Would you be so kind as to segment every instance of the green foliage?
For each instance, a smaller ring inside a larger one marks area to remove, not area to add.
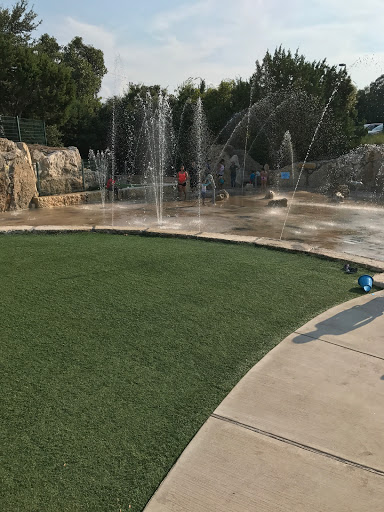
[[[178,145],[178,161],[187,163],[194,159],[190,156],[192,152],[193,141],[190,136],[190,130],[193,124],[194,107],[198,98],[201,98],[208,126],[208,138],[213,140],[222,131],[222,137],[218,139],[218,142],[222,142],[228,134],[223,128],[236,113],[249,105],[249,97],[250,87],[249,83],[241,79],[231,80],[223,80],[217,88],[212,86],[207,88],[204,80],[201,80],[200,85],[195,85],[194,79],[189,79],[180,85],[171,99],[174,119],[174,129],[177,137]]]
[[[360,139],[360,144],[370,144],[383,145],[384,143],[384,134],[382,133],[378,133],[380,134],[372,135],[366,135]]]
[[[61,131],[59,130],[58,126],[53,124],[54,125],[50,125],[46,126],[47,145],[53,147],[63,147],[63,135]]]
[[[71,71],[68,67],[54,63],[46,53],[38,53],[28,46],[13,44],[12,39],[0,34],[0,41],[5,51],[0,54],[0,112],[5,115],[32,117],[44,119],[54,124],[61,123],[67,118],[68,108],[75,96],[75,88],[71,75]]]
[[[370,86],[358,92],[357,101],[357,107],[359,115],[359,119],[363,122],[365,119],[366,123],[383,122],[384,118],[384,75],[382,75],[369,85]]]
[[[12,9],[0,7],[0,34],[1,34],[11,37],[19,44],[29,44],[31,37],[31,33],[40,25],[41,21],[36,21],[37,15],[32,9],[28,10],[28,0],[21,0],[16,2]]]
[[[90,147],[98,140],[93,127],[97,124],[97,116],[101,106],[101,102],[97,95],[100,89],[102,80],[107,70],[104,64],[104,57],[102,51],[84,43],[81,37],[75,37],[70,43],[63,48],[60,55],[61,63],[71,70],[71,75],[76,91],[76,97],[71,104],[69,110],[68,120],[62,124],[63,138],[65,145],[74,145],[78,147],[83,157],[87,156]],[[55,50],[53,41],[49,41],[49,49]]]
[[[325,59],[323,61],[311,62],[307,61],[304,55],[300,55],[297,50],[293,55],[290,50],[287,51],[280,46],[272,55],[267,51],[265,56],[261,62],[256,61],[256,69],[253,79],[255,86],[255,100],[270,94],[284,90],[295,90],[304,91],[309,95],[315,96],[321,99],[325,105],[331,95],[337,84],[341,83],[338,88],[338,99],[335,103],[345,106],[350,106],[350,95],[354,95],[355,90],[350,79],[344,67],[338,70],[336,66],[328,66]]]
[[[75,37],[70,43],[63,48],[61,60],[66,65],[72,70],[72,76],[76,84],[77,96],[83,99],[83,101],[90,101],[97,98],[97,95],[100,89],[103,76],[106,74],[107,70],[104,64],[103,52],[90,45],[86,45],[83,41],[82,37]]]
[[[326,61],[310,62],[298,52],[292,53],[279,46],[273,54],[267,51],[262,61],[257,61],[255,72],[250,79],[223,80],[218,87],[208,87],[202,78],[199,85],[192,79],[185,81],[170,98],[173,111],[174,131],[178,139],[179,160],[188,160],[191,149],[190,131],[193,124],[194,106],[198,98],[202,100],[210,135],[219,143],[225,143],[231,135],[231,145],[242,148],[247,140],[253,157],[260,162],[269,160],[272,165],[277,162],[278,150],[285,132],[290,131],[297,159],[304,158],[323,111],[333,92],[337,89],[312,149],[310,158],[321,158],[337,156],[358,143],[364,134],[356,126],[363,124],[363,119],[379,121],[384,117],[384,75],[364,90],[357,93],[345,69],[329,66]],[[33,9],[29,9],[27,0],[20,0],[11,8],[0,8],[0,114],[44,118],[52,130],[51,140],[77,146],[85,158],[90,147],[104,149],[110,144],[109,135],[114,104],[120,127],[117,146],[123,145],[117,159],[126,161],[133,157],[124,142],[140,130],[140,117],[137,113],[140,101],[150,96],[155,103],[162,89],[157,85],[129,84],[127,92],[120,98],[111,98],[103,105],[98,96],[103,78],[107,71],[102,51],[86,44],[79,35],[64,46],[60,46],[54,36],[45,33],[36,41],[32,41],[32,32],[40,23]],[[252,115],[247,115],[251,101]]]
[[[100,123],[99,114],[102,107],[100,100],[87,98],[86,101],[77,97],[70,103],[67,122],[62,127],[64,146],[74,145],[78,148],[83,158],[87,158],[90,147],[99,147],[99,137]],[[102,127],[103,132],[107,133],[109,119],[107,124]]]
[[[52,61],[57,62],[61,62],[62,58],[62,53],[61,55],[62,47],[58,43],[56,39],[48,34],[43,34],[38,40],[34,46],[34,50],[39,53],[43,53],[50,57]]]
[[[273,98],[272,105],[277,111],[272,132],[274,142],[283,137],[284,132],[288,129],[294,142],[297,158],[301,159],[305,157],[311,139],[325,107],[332,96],[329,110],[324,122],[327,130],[323,130],[323,141],[320,140],[322,135],[321,131],[309,158],[320,158],[334,156],[341,153],[350,147],[354,134],[354,128],[356,117],[355,105],[356,101],[356,91],[344,67],[338,70],[335,66],[328,66],[325,60],[317,62],[310,62],[297,51],[293,54],[279,46],[272,56],[268,51],[261,62],[256,61],[256,70],[252,78],[254,89],[253,101],[257,102],[269,97]],[[273,155],[270,151],[270,157],[273,161]],[[282,107],[284,101],[287,105]]]
[[[226,80],[221,82],[217,88],[209,88],[206,92],[203,98],[203,102],[207,117],[208,124],[214,133],[218,133],[235,113],[247,107],[249,103],[249,86],[247,89],[247,93],[245,93],[244,102],[234,101],[234,97],[238,96],[238,92],[239,84],[244,84],[244,82],[232,80]]]
[[[28,10],[28,0],[21,0],[11,9],[0,9],[0,43],[2,50],[0,54],[0,113],[6,115],[42,118],[46,120],[50,140],[57,145],[63,142],[67,145],[77,145],[83,154],[88,154],[89,144],[98,142],[99,137],[94,135],[94,127],[99,124],[97,117],[102,105],[98,95],[103,77],[107,71],[104,64],[103,52],[83,42],[82,37],[75,37],[68,45],[61,47],[55,38],[45,33],[36,41],[31,43],[31,32],[41,23],[35,21],[37,16],[33,9]]]
[[[150,102],[154,110],[158,104],[160,96],[166,97],[166,91],[158,85],[149,86],[130,83],[122,96],[116,96],[108,99],[100,108],[94,121],[98,140],[105,142],[102,146],[93,146],[93,148],[99,148],[104,149],[112,146],[112,117],[114,112],[115,118],[115,124],[118,128],[115,132],[115,138],[113,142],[116,150],[115,155],[115,161],[119,169],[126,169],[133,173],[137,170],[138,162],[135,157],[139,158],[140,154],[137,150],[143,142],[144,134],[143,129],[144,125],[143,123],[145,115],[144,104],[148,107]]]

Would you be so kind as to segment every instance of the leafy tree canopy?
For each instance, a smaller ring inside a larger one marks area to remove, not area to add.
[[[52,61],[57,62],[61,62],[62,58],[62,47],[60,46],[55,38],[46,33],[39,38],[34,46],[34,48],[39,54],[43,53],[50,57]]]
[[[366,121],[367,123],[382,122],[384,121],[384,75],[382,75],[369,85],[370,86],[358,92],[358,102],[357,106],[359,114],[359,118]]]
[[[67,117],[69,107],[75,96],[75,85],[71,76],[71,70],[52,61],[48,55],[36,53],[32,48],[22,45],[13,45],[10,40],[2,39],[4,50],[0,57],[0,112],[5,115],[41,118],[53,123],[62,123]]]
[[[95,116],[102,106],[98,95],[103,77],[107,71],[104,62],[103,52],[85,43],[81,37],[76,37],[64,47],[60,46],[55,37],[45,33],[36,40],[32,40],[32,33],[40,24],[33,9],[28,7],[28,0],[20,0],[11,8],[0,8],[0,45],[2,49],[0,56],[0,114],[6,115],[41,118],[46,120],[55,141],[61,136],[64,143],[76,145],[80,142],[83,147],[86,136],[92,134],[92,127],[95,123]]]
[[[28,0],[20,0],[11,8],[2,8],[0,5],[0,33],[9,36],[14,37],[17,42],[23,44],[28,44],[31,39],[31,34],[40,24],[42,22],[37,20],[37,15],[32,8],[28,10]]]
[[[86,45],[83,41],[82,37],[75,37],[70,43],[63,48],[62,58],[62,62],[72,69],[72,76],[77,85],[77,91],[78,95],[84,98],[96,98],[101,86],[102,80],[107,71],[104,62],[104,58],[102,50],[97,49],[90,45]]]

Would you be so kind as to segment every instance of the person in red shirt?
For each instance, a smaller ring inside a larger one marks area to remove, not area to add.
[[[186,186],[188,178],[188,174],[186,170],[185,169],[184,165],[181,165],[180,169],[177,174],[178,186],[179,196],[180,200],[183,193],[184,197],[184,200],[186,200]]]
[[[110,192],[114,191],[114,196],[115,194],[116,199],[118,199],[118,189],[116,185],[116,180],[109,178],[106,185],[106,189]]]

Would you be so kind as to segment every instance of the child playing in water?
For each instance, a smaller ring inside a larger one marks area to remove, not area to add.
[[[201,195],[203,207],[205,204],[206,194],[207,188],[210,184],[211,186],[211,181],[213,178],[211,174],[208,174],[205,179],[201,184]]]

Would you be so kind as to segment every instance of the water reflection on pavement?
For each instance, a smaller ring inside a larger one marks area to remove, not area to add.
[[[283,239],[302,242],[318,247],[346,252],[352,254],[384,260],[384,208],[367,202],[360,202],[352,199],[340,204],[331,203],[325,196],[306,192],[297,192],[285,229]],[[207,201],[206,206],[198,205],[198,201],[170,202],[164,203],[164,216],[162,228],[169,230],[178,229],[228,234],[238,234],[279,239],[287,210],[286,208],[271,208],[267,206],[268,200],[257,194],[249,196],[231,196],[227,201],[219,202],[215,205]],[[89,226],[104,225],[139,227],[154,227],[158,228],[154,206],[143,203],[126,201],[106,205],[104,209],[98,204],[92,204],[44,209],[34,209],[0,213],[0,226],[79,225]],[[292,193],[283,193],[289,200]]]

